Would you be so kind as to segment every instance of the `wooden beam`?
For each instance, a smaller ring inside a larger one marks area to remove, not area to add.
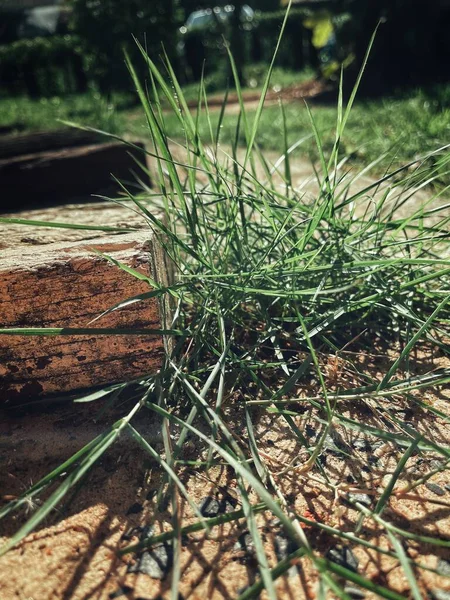
[[[136,179],[132,172],[138,172],[145,181],[146,175],[141,172],[133,156],[142,161],[144,156],[139,150],[143,150],[143,144],[137,144],[138,148],[131,150],[122,143],[110,143],[106,144],[92,144],[31,153],[0,159],[0,175],[2,195],[2,209],[7,210],[35,206],[42,204],[60,203],[77,198],[88,198],[94,194],[108,195],[115,194],[120,188],[112,176],[125,183],[132,182]],[[147,178],[147,185],[151,183]]]
[[[0,225],[0,324],[2,328],[50,327],[77,328],[165,329],[167,304],[161,305],[156,298],[132,304],[92,323],[93,319],[117,303],[150,290],[150,285],[121,270],[96,253],[101,252],[163,283],[167,283],[169,275],[160,243],[139,217],[126,209],[109,204],[84,205],[54,208],[46,219],[96,225],[142,227],[134,232],[119,234],[47,228],[32,228],[21,225]],[[161,367],[164,351],[163,335],[98,335],[92,334],[80,336],[35,337],[0,335],[0,405],[13,405],[51,394],[61,394],[136,378],[155,372]],[[36,220],[42,220],[42,211],[32,211],[15,216]]]

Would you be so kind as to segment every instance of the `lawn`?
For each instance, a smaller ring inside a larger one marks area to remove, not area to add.
[[[367,164],[385,155],[378,168],[380,173],[392,162],[402,164],[448,143],[450,130],[450,85],[440,85],[430,90],[416,89],[404,93],[376,99],[357,100],[350,115],[341,144],[342,154],[348,156],[354,164]],[[140,108],[133,107],[133,94],[117,94],[109,101],[95,93],[78,96],[33,100],[26,98],[0,99],[0,127],[11,127],[13,131],[25,130],[33,131],[60,127],[58,120],[67,120],[120,134],[126,134],[145,139],[149,134],[145,118]],[[318,155],[307,110],[302,99],[284,104],[288,144],[293,144],[302,137],[307,137],[295,154],[317,161]],[[284,151],[283,118],[279,105],[269,105],[263,112],[258,131],[257,142],[263,150]],[[331,104],[321,104],[308,99],[326,154],[331,151],[335,133],[336,108]],[[229,107],[221,126],[220,142],[229,144],[235,141],[238,110]],[[271,89],[279,90],[310,77],[311,73],[296,74],[275,69]],[[216,129],[220,112],[217,106],[211,109],[210,123],[203,113],[199,123],[199,133],[206,142],[210,137],[210,128]],[[175,115],[168,113],[165,118],[167,134],[174,139],[181,139],[184,134]],[[197,86],[191,85],[186,87],[186,100],[193,102],[197,96]],[[253,69],[252,85],[261,84],[260,69]],[[239,136],[239,144],[246,145],[242,127]],[[249,121],[255,116],[254,104],[249,110]],[[448,175],[442,173],[442,182],[449,182]],[[245,91],[254,93],[255,89],[249,88]],[[216,100],[220,92],[213,92]]]

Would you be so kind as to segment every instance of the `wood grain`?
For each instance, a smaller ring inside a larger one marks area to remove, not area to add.
[[[133,277],[96,254],[95,250],[105,253],[143,273],[162,281],[167,278],[164,256],[157,239],[147,228],[130,233],[115,235],[98,233],[93,239],[91,231],[88,240],[79,239],[81,233],[68,230],[62,240],[52,241],[56,230],[44,228],[32,228],[38,238],[20,237],[22,231],[33,236],[29,227],[8,225],[9,230],[15,230],[10,247],[2,248],[0,259],[0,327],[86,327],[93,319],[113,305],[130,297],[151,290],[149,284]],[[163,339],[161,335],[146,336],[126,335],[99,335],[35,337],[0,335],[0,404],[12,404],[50,394],[58,394],[136,378],[159,369],[163,359]],[[109,328],[160,329],[164,327],[164,320],[158,300],[153,299],[129,305],[93,323],[89,327]],[[102,217],[102,212],[96,204],[94,214],[96,223],[106,224]],[[119,221],[124,218],[123,209],[118,208],[116,216]],[[67,216],[62,208],[58,220],[65,220]],[[89,214],[89,205],[82,205],[83,214]],[[31,212],[19,216],[31,218],[36,215]],[[8,236],[2,235],[4,245]],[[78,239],[70,240],[71,235]]]

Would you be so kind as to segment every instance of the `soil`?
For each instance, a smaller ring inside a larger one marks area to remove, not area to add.
[[[376,204],[383,200],[382,214],[389,214],[391,219],[402,219],[412,216],[422,205],[428,211],[438,210],[426,219],[427,225],[433,225],[450,215],[450,208],[447,195],[433,192],[432,188],[414,187],[411,183],[406,187],[400,187],[393,178],[380,182],[371,172],[361,174],[361,168],[350,164],[344,163],[337,171],[336,178],[337,184],[335,193],[338,198],[348,198],[352,195],[358,196],[353,206],[349,205],[349,209],[354,210],[356,216],[367,218],[375,209]],[[293,190],[308,203],[314,202],[320,192],[321,183],[316,175],[321,173],[321,167],[303,156],[299,148],[290,156],[290,173]],[[266,171],[259,159],[255,159],[256,176],[259,182],[269,190],[273,184],[275,191],[283,194],[287,191],[284,179],[284,157],[274,151],[263,152],[266,165],[272,172],[272,182],[267,181]],[[232,173],[233,153],[231,147],[226,144],[220,144],[217,149],[207,148],[211,158],[215,157]],[[179,143],[171,142],[168,147],[174,159],[180,163],[187,163],[186,150]],[[153,180],[158,181],[157,163],[153,158],[148,157],[147,162]],[[237,162],[241,167],[245,159],[245,148],[237,147]],[[208,185],[207,177],[199,170],[196,174],[198,183]],[[178,169],[182,179],[188,176],[188,169],[180,165]],[[248,174],[251,186],[252,176]],[[247,163],[247,170],[250,171],[250,167]]]
[[[286,103],[300,101],[306,99],[317,102],[327,98],[328,94],[332,93],[333,87],[329,84],[319,79],[313,79],[288,86],[284,88],[269,88],[265,100],[265,106],[276,104],[281,100]],[[248,90],[242,92],[242,98],[248,110],[256,109],[259,103],[261,94],[259,90],[252,91]],[[240,112],[240,106],[238,94],[232,92],[228,94],[227,101],[227,114],[234,114]],[[212,110],[217,110],[221,109],[224,99],[224,94],[213,94],[208,96],[208,107]],[[188,106],[194,110],[197,106],[197,101],[189,101]]]
[[[77,600],[122,598],[132,600],[151,600],[170,597],[170,565],[164,570],[166,554],[170,555],[171,545],[156,550],[156,571],[152,554],[117,554],[126,546],[172,528],[172,505],[158,508],[157,495],[164,481],[157,463],[150,461],[131,439],[124,436],[100,460],[79,489],[33,533],[0,559],[0,599],[41,600]],[[408,599],[411,590],[397,559],[356,544],[344,543],[314,527],[314,521],[335,527],[344,532],[353,532],[360,514],[351,502],[375,503],[406,449],[375,438],[367,438],[337,422],[320,461],[322,470],[301,471],[307,456],[283,419],[256,408],[252,409],[257,442],[266,465],[291,509],[307,521],[301,526],[316,555],[345,558],[360,574]],[[4,413],[0,421],[1,466],[0,489],[4,502],[11,500],[76,451],[126,411],[124,405],[99,418],[100,404],[70,404],[64,403],[17,414]],[[411,534],[435,536],[448,543],[446,549],[409,540],[403,541],[406,554],[420,565],[413,568],[423,598],[444,598],[443,592],[450,593],[450,579],[423,568],[450,570],[450,476],[436,451],[424,450],[412,455],[382,517]],[[200,531],[182,536],[180,599],[233,599],[259,578],[254,552],[246,533],[244,518],[212,529],[210,535]],[[407,426],[443,447],[450,446],[449,388],[427,392],[416,397],[448,417],[422,410],[418,404],[398,398],[342,404],[339,408],[345,416],[388,432]],[[179,475],[196,505],[223,511],[238,510],[241,506],[237,483],[228,467],[218,465],[207,471],[180,466]],[[296,559],[287,574],[275,581],[279,599],[317,599],[317,573],[308,558]],[[288,543],[276,518],[263,511],[256,518],[270,564],[274,565]],[[312,442],[321,434],[318,414],[293,403],[290,407],[295,423]],[[376,522],[366,518],[358,535],[365,541],[392,552],[392,544]],[[160,421],[144,413],[136,425],[149,442],[162,453]],[[349,386],[354,375],[350,361],[337,364],[329,358],[328,374],[339,388]],[[32,502],[25,511],[0,522],[0,541],[7,541],[33,511]],[[226,406],[227,420],[238,424],[235,433],[245,446],[249,443],[239,402]],[[414,368],[417,373],[450,366],[449,360],[424,353]],[[351,356],[352,361],[377,373],[386,357]],[[184,460],[197,460],[207,453],[193,439],[186,447]],[[178,498],[184,526],[198,520],[185,500]],[[409,482],[415,482],[431,471],[437,471],[427,482],[402,495],[401,490]],[[365,592],[365,599],[378,598],[376,594]],[[249,497],[254,504],[259,500],[252,492]]]

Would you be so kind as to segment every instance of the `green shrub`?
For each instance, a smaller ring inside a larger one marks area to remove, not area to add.
[[[20,40],[0,46],[0,80],[3,86],[10,91],[20,93],[25,91],[32,96],[53,96],[58,94],[85,91],[87,85],[85,60],[79,38],[72,35],[60,35],[49,37],[41,37]]]
[[[300,70],[306,66],[315,66],[317,62],[317,54],[311,43],[311,32],[303,26],[303,21],[310,14],[304,10],[298,9],[291,11],[288,19],[286,25],[284,37],[280,46],[278,57],[278,65],[287,68]],[[285,12],[281,10],[276,12],[264,13],[259,16],[258,31],[258,36],[261,46],[261,52],[260,61],[268,63],[276,46],[280,28]]]
[[[203,69],[208,83],[211,77],[220,81],[216,88],[224,87],[229,73],[229,63],[222,37],[229,39],[230,33],[229,28],[218,26],[204,31],[196,31],[186,34],[183,39],[185,46],[185,56],[188,63],[187,79],[199,80]],[[303,9],[291,10],[286,26],[284,38],[279,50],[278,66],[288,69],[299,71],[311,66],[316,67],[318,63],[317,51],[312,44],[312,32],[304,26],[304,20],[312,13]],[[270,61],[277,43],[280,28],[285,14],[282,9],[275,12],[267,12],[259,13],[256,22],[256,27],[241,30],[244,65],[259,63],[267,65]]]
[[[86,55],[90,57],[89,66],[90,75],[94,78],[102,91],[110,92],[111,90],[129,88],[129,79],[123,56],[124,48],[136,63],[137,47],[133,40],[133,35],[145,46],[150,56],[154,58],[161,54],[163,45],[169,55],[173,60],[173,38],[175,31],[174,10],[172,0],[152,0],[151,3],[145,0],[102,0],[102,2],[94,2],[87,0],[73,0],[71,5],[73,9],[71,28],[83,41],[83,48]]]

